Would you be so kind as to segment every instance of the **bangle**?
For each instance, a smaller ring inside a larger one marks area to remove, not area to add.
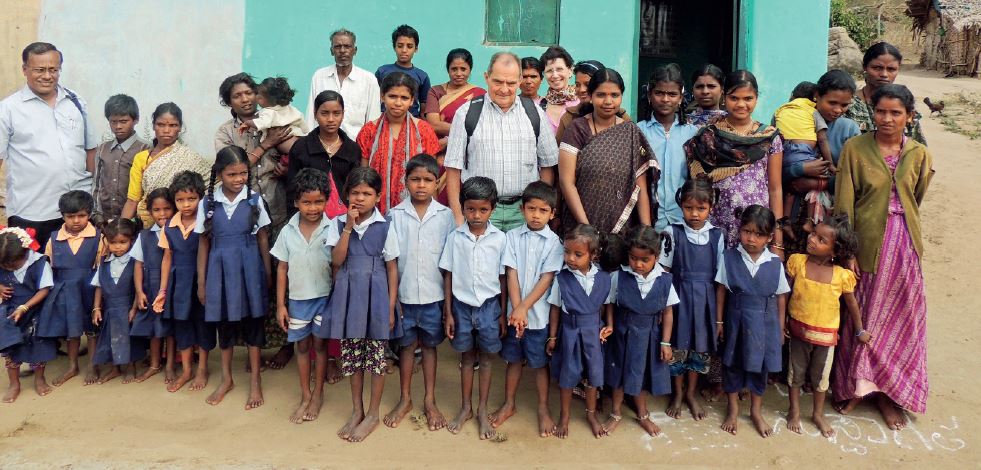
[[[92,312],[96,312],[96,311],[100,312],[103,310],[99,307],[93,307],[92,310]]]
[[[725,323],[722,321],[716,321],[715,323],[719,325],[723,325]]]
[[[783,244],[776,243],[772,243],[770,246],[771,248],[778,249],[783,251],[785,248]]]
[[[671,347],[671,343],[669,342],[665,342],[664,341],[660,342],[660,345],[663,346]]]
[[[557,340],[557,337],[549,337],[546,342]]]
[[[343,233],[351,234],[352,233],[352,229],[346,228],[348,229],[342,229]]]
[[[856,335],[856,337],[860,337],[863,334],[868,332],[864,329],[861,329]]]
[[[28,311],[29,309],[30,308],[25,305],[20,305],[14,309],[14,312],[23,311]]]

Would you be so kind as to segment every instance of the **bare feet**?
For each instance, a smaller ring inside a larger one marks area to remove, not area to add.
[[[125,384],[133,383],[136,378],[134,371],[127,370],[127,371],[122,374],[122,383]]]
[[[738,412],[731,410],[727,412],[727,415],[721,427],[722,430],[731,434],[735,435],[737,431],[737,426]]]
[[[447,425],[446,419],[434,402],[432,403],[424,403],[424,411],[430,431],[436,431],[445,428]]]
[[[721,383],[719,384],[712,384],[707,388],[703,389],[701,392],[702,396],[707,402],[712,403],[720,401],[725,395]]]
[[[227,382],[223,380],[216,389],[213,393],[206,398],[206,403],[212,405],[216,405],[220,403],[228,392],[233,389],[234,385],[233,381],[229,380]]]
[[[34,384],[36,393],[40,396],[45,396],[49,394],[53,391],[52,387],[47,383],[46,379],[42,376],[37,376],[36,374]]]
[[[117,367],[111,367],[109,372],[99,378],[97,383],[101,385],[106,383],[122,375]]]
[[[411,399],[405,400],[400,400],[393,410],[385,416],[383,420],[385,425],[391,428],[395,428],[399,426],[404,417],[412,410],[412,404]]]
[[[666,415],[672,418],[676,419],[680,419],[681,415],[681,407],[683,396],[679,393],[674,396],[669,403],[669,405],[665,411]]]
[[[164,372],[165,374],[164,382],[165,384],[169,384],[175,381],[177,377],[176,371],[172,368],[166,368]]]
[[[153,368],[155,367],[149,367],[145,372],[138,377],[135,378],[135,382],[140,383],[144,382],[151,377],[161,372],[161,368],[159,367]]]
[[[824,418],[824,416],[818,415],[812,415],[812,421],[814,424],[820,431],[823,437],[828,438],[834,437],[835,433],[834,429],[830,426]]]
[[[189,388],[190,391],[198,391],[202,390],[207,386],[209,375],[207,371],[203,371],[198,369],[195,373],[193,382]]]
[[[538,411],[539,429],[539,433],[540,437],[550,437],[556,433],[556,426],[547,407],[540,407]]]
[[[478,408],[477,413],[479,428],[479,436],[481,440],[491,439],[495,437],[497,433],[491,423],[489,417],[484,409]]]
[[[303,421],[311,421],[316,420],[319,416],[320,411],[322,407],[323,401],[323,395],[313,395],[307,407],[303,416]]]
[[[387,375],[393,374],[399,370],[398,366],[395,360],[390,358],[386,358],[385,361],[386,364],[385,373]]]
[[[2,403],[13,403],[18,397],[21,389],[19,383],[17,384],[11,383],[2,398]]]
[[[705,418],[706,413],[698,401],[697,397],[693,393],[686,396],[685,399],[693,418],[695,421],[699,421]]]
[[[291,423],[300,424],[306,420],[304,418],[308,407],[310,402],[310,398],[304,398],[289,419]]]
[[[283,369],[292,359],[294,355],[294,351],[293,344],[289,343],[279,349],[274,356],[267,360],[264,365],[269,368],[276,370]]]
[[[69,369],[60,377],[54,380],[52,383],[54,386],[58,387],[77,375],[78,374],[78,370],[77,366]],[[96,377],[96,383],[98,380]]]
[[[345,440],[349,439],[349,438],[355,429],[360,423],[364,419],[364,415],[363,411],[355,410],[352,414],[350,418],[341,429],[337,432],[337,436]]]
[[[606,434],[612,434],[616,429],[619,425],[621,420],[622,420],[622,416],[614,413],[610,413],[608,420],[602,425],[602,427]]]
[[[638,423],[650,436],[655,437],[661,435],[661,429],[651,420],[649,415],[642,417],[638,417]]]
[[[167,391],[171,393],[176,392],[182,388],[187,382],[191,380],[191,376],[189,371],[185,371],[185,372],[175,379],[171,380],[167,387]]]
[[[595,410],[586,410],[586,417],[595,438],[600,438],[607,435],[607,431],[603,426],[598,420],[595,415]]]
[[[906,420],[902,412],[895,404],[895,403],[884,394],[880,393],[876,401],[877,406],[888,428],[895,431],[905,428],[907,424]]]
[[[773,430],[772,426],[766,422],[761,414],[751,413],[750,417],[756,429],[760,435],[764,438],[768,437],[772,434]]]
[[[252,381],[250,384],[250,393],[247,401],[245,406],[245,410],[251,410],[259,407],[264,404],[264,399],[260,382],[256,381]]]
[[[555,430],[555,434],[558,438],[563,439],[567,438],[569,434],[569,416],[565,414],[560,414],[560,418]]]
[[[787,429],[798,434],[802,434],[802,427],[801,423],[799,410],[791,409],[788,411],[787,422]]]
[[[348,439],[349,442],[361,442],[376,429],[379,423],[379,417],[374,415],[369,415],[364,417],[351,434]]]
[[[473,417],[473,413],[472,408],[468,407],[462,407],[458,415],[452,421],[447,424],[447,430],[453,434],[458,434],[462,430],[462,426],[469,420]]]
[[[337,361],[333,359],[329,359],[327,365],[327,376],[326,380],[328,384],[334,384],[342,380],[343,376],[340,370],[337,365]]]
[[[833,408],[839,413],[843,415],[847,415],[854,410],[857,405],[861,402],[862,398],[854,398],[849,400],[841,402],[837,402],[833,404]]]
[[[508,404],[506,401],[501,407],[490,415],[489,419],[492,427],[496,428],[500,426],[517,412],[514,403]]]
[[[89,367],[86,372],[83,383],[83,385],[90,385],[98,383],[100,376],[98,368],[94,367]]]

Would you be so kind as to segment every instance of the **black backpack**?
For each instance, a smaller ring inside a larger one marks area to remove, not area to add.
[[[470,106],[467,113],[465,121],[465,127],[467,135],[467,139],[465,144],[463,169],[467,169],[469,165],[469,156],[466,151],[469,145],[470,139],[474,132],[479,121],[483,107],[485,94],[470,100]],[[533,127],[536,143],[540,134],[541,122],[537,107],[533,101],[523,96],[518,96],[520,102]]]

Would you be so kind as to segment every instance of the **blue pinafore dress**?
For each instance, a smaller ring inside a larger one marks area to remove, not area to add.
[[[354,230],[350,235],[347,258],[337,273],[328,309],[329,314],[324,317],[320,326],[315,329],[314,333],[317,337],[325,339],[350,339],[363,338],[375,340],[386,340],[400,336],[401,324],[397,314],[395,331],[389,330],[389,297],[387,272],[383,254],[384,245],[388,235],[390,222],[376,222],[369,225],[362,237]],[[336,224],[339,235],[347,224],[354,225],[354,221],[346,220],[344,224]]]
[[[132,323],[130,332],[131,336],[161,338],[173,335],[172,326],[165,315],[169,308],[169,302],[165,302],[164,313],[153,312],[152,305],[160,288],[161,274],[161,267],[164,250],[158,246],[159,237],[164,236],[163,230],[154,232],[148,229],[141,231],[140,241],[143,257],[143,280],[142,289],[147,298],[147,308],[138,312]]]
[[[714,280],[717,270],[718,246],[722,233],[721,229],[712,227],[709,232],[710,238],[706,245],[697,245],[689,242],[682,224],[671,225],[675,251],[672,271],[675,289],[681,302],[675,308],[672,341],[673,347],[679,350],[690,350],[700,353],[716,353],[716,332],[715,323],[717,316],[716,294]]]
[[[46,363],[56,358],[57,340],[37,336],[37,327],[42,306],[38,306],[25,313],[16,324],[9,317],[17,307],[24,304],[37,293],[46,258],[42,257],[36,260],[26,271],[23,282],[18,282],[13,272],[0,269],[0,284],[14,288],[11,298],[0,304],[0,353],[7,355],[16,363]]]
[[[604,383],[604,358],[600,338],[602,326],[601,312],[610,292],[612,282],[610,272],[598,271],[595,275],[591,292],[587,295],[573,273],[563,269],[556,276],[565,310],[560,315],[560,326],[557,346],[553,352],[551,365],[552,375],[558,380],[560,388],[574,388],[584,376],[592,387],[602,387]]]
[[[73,254],[67,241],[58,241],[56,231],[51,234],[53,280],[54,286],[47,297],[39,319],[38,336],[53,338],[80,338],[85,332],[94,333],[99,331],[91,322],[91,311],[93,304],[95,288],[89,284],[96,271],[95,267],[98,256],[99,243],[102,236],[99,230],[96,235],[84,239],[77,253]]]
[[[131,337],[130,332],[129,312],[132,307],[135,294],[135,289],[133,277],[136,261],[131,258],[117,281],[113,280],[110,273],[110,262],[106,261],[101,264],[98,274],[102,298],[102,327],[91,362],[96,365],[107,364],[122,365],[141,360],[147,357],[146,350],[147,342],[145,338]]]
[[[253,193],[250,198],[237,205],[229,219],[222,203],[216,203],[212,218],[211,243],[207,264],[205,318],[207,322],[229,321],[234,322],[249,318],[264,318],[268,309],[268,286],[266,286],[264,268],[256,237],[253,233],[252,212],[254,205],[263,204],[258,194]],[[205,207],[209,206],[206,199]]]
[[[753,278],[736,249],[729,249],[723,254],[729,290],[726,301],[726,311],[724,327],[725,339],[722,356],[723,363],[726,367],[753,373],[779,372],[782,368],[781,341],[783,334],[780,328],[776,293],[779,287],[779,277],[782,273],[780,260],[775,258],[762,264]]]
[[[621,270],[617,274],[617,306],[613,332],[607,344],[606,353],[605,385],[615,388],[623,388],[625,393],[637,396],[643,389],[654,395],[665,395],[671,393],[671,380],[669,364],[660,360],[661,324],[661,314],[666,307],[672,284],[672,274],[664,273],[659,276],[646,297],[642,297],[637,281],[633,274]]]

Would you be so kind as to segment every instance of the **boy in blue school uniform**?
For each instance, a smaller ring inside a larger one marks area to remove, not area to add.
[[[503,312],[506,286],[501,271],[501,262],[506,240],[506,235],[489,221],[497,202],[497,189],[493,180],[479,176],[468,179],[461,187],[460,202],[466,223],[450,233],[442,254],[439,267],[444,271],[444,284],[445,296],[453,301],[444,307],[445,334],[450,338],[452,347],[462,354],[461,365],[462,404],[459,414],[446,427],[453,434],[459,433],[464,423],[474,416],[471,401],[474,371],[471,366],[479,355],[479,402],[477,410],[481,439],[491,439],[496,434],[490,422],[487,404],[491,381],[491,363],[493,355],[501,351],[502,345],[500,338],[504,327]]]
[[[424,108],[424,103],[431,87],[431,83],[427,73],[421,69],[413,65],[412,60],[414,56],[418,51],[419,43],[419,34],[412,26],[402,24],[392,32],[392,43],[397,59],[395,63],[382,65],[374,72],[379,86],[386,76],[394,72],[403,72],[413,78],[418,84],[416,98],[409,110],[414,117],[424,119],[421,112]],[[384,104],[381,111],[384,112]]]
[[[421,349],[425,388],[424,411],[430,431],[446,428],[446,420],[434,401],[437,360],[436,347],[445,339],[442,319],[445,297],[443,279],[439,264],[447,236],[456,228],[452,210],[433,199],[438,187],[439,166],[435,158],[424,153],[409,159],[405,169],[405,188],[410,196],[389,211],[392,228],[397,235],[400,255],[398,259],[399,283],[398,296],[404,333],[395,343],[399,348],[401,394],[399,403],[383,420],[388,427],[396,427],[412,408],[411,384],[415,362],[414,353],[417,347]]]
[[[548,226],[549,221],[554,218],[557,201],[557,191],[542,181],[536,181],[526,187],[521,197],[521,210],[526,224],[507,232],[505,250],[503,258],[508,288],[510,310],[507,332],[503,340],[501,356],[507,363],[504,404],[490,417],[492,426],[497,428],[516,413],[515,399],[524,364],[535,370],[536,385],[539,399],[538,406],[539,432],[541,437],[547,437],[553,434],[555,426],[548,408],[549,381],[548,368],[549,357],[546,353],[546,344],[548,340],[550,308],[546,294],[552,285],[555,275],[563,266],[563,247],[560,239]]]

